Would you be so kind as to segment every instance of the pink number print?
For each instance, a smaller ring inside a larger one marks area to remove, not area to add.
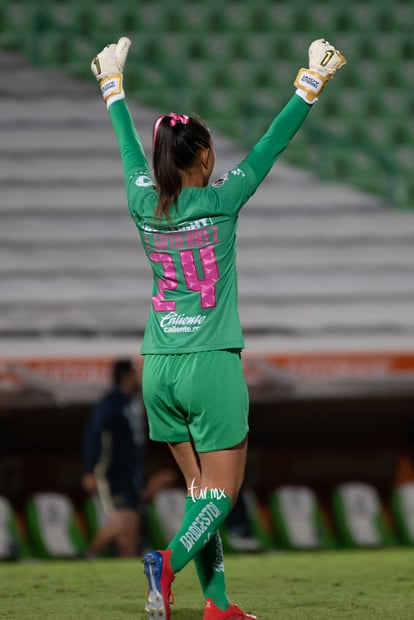
[[[150,257],[151,261],[162,263],[164,272],[164,279],[159,277],[157,284],[158,290],[158,294],[152,297],[152,301],[155,312],[163,312],[175,311],[176,307],[176,302],[172,300],[166,300],[164,292],[166,290],[173,290],[177,288],[178,284],[176,276],[176,272],[172,256],[170,254],[163,252],[151,252]]]
[[[180,261],[186,285],[189,290],[200,293],[200,298],[201,308],[212,308],[216,306],[216,282],[219,278],[219,274],[216,259],[215,251],[213,246],[199,248],[200,257],[204,278],[200,280],[197,270],[192,249],[179,251]],[[165,291],[177,289],[178,284],[177,279],[177,275],[172,256],[164,252],[151,252],[150,257],[151,261],[157,262],[161,262],[163,266],[164,277],[158,279],[157,284],[158,290],[158,294],[152,297],[153,307],[156,312],[168,312],[176,310],[176,302],[172,300],[165,300]]]
[[[199,248],[201,262],[204,274],[204,279],[199,279],[193,253],[193,250],[184,250],[180,252],[180,259],[186,284],[189,290],[200,292],[201,304],[201,308],[212,308],[216,306],[216,289],[215,284],[219,277],[215,253],[213,246]]]

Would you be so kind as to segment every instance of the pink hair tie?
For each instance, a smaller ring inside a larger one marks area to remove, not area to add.
[[[189,116],[182,114],[177,114],[173,112],[160,116],[156,121],[154,126],[153,137],[153,150],[155,146],[155,141],[158,130],[160,124],[164,118],[170,118],[170,123],[169,123],[171,127],[175,126],[178,123],[184,124],[188,124],[190,119]]]
[[[184,124],[188,124],[190,118],[186,115],[180,114],[176,114],[172,112],[167,115],[170,119],[170,126],[172,127],[174,126],[178,123]]]

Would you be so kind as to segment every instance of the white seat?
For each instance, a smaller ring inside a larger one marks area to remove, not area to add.
[[[319,549],[332,545],[332,539],[328,529],[323,520],[319,503],[313,490],[305,486],[284,486],[274,489],[271,498],[271,507],[272,515],[276,528],[276,534],[282,546],[293,549]]]
[[[399,484],[394,489],[392,493],[392,506],[394,516],[398,530],[398,534],[402,543],[410,545],[414,545],[414,481]]]
[[[39,493],[32,496],[27,504],[26,509],[29,530],[37,553],[42,557],[55,558],[70,558],[79,557],[85,550],[85,542],[76,521],[75,510],[71,500],[67,496],[57,493]]]
[[[338,528],[346,545],[354,547],[378,547],[383,546],[390,542],[391,536],[384,519],[381,501],[376,489],[369,484],[358,482],[350,482],[338,486],[334,492],[333,505]]]
[[[184,515],[186,499],[186,494],[185,490],[178,488],[161,489],[154,497],[149,511],[150,525],[152,535],[155,540],[153,541],[157,547],[165,547],[175,535],[181,524]]]

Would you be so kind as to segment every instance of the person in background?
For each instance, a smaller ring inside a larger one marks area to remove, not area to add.
[[[106,517],[106,523],[95,535],[90,546],[90,556],[97,555],[110,545],[114,544],[118,557],[135,557],[138,552],[138,535],[140,523],[140,506],[143,478],[145,443],[145,434],[143,408],[140,396],[140,383],[136,367],[130,359],[119,359],[114,362],[112,370],[112,386],[94,406],[85,429],[82,448],[84,469],[82,484],[84,490],[91,495],[97,494]]]

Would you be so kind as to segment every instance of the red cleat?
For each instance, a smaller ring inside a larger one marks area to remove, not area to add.
[[[149,589],[145,611],[149,619],[156,618],[161,618],[164,620],[170,620],[170,607],[174,599],[171,590],[171,584],[174,579],[174,574],[171,568],[170,561],[171,550],[165,551],[152,551],[146,554],[144,558],[144,569],[148,582]]]
[[[227,610],[220,610],[214,603],[211,599],[206,599],[206,605],[203,617],[203,620],[257,620],[257,617],[251,614],[242,611],[237,605],[231,604]]]

